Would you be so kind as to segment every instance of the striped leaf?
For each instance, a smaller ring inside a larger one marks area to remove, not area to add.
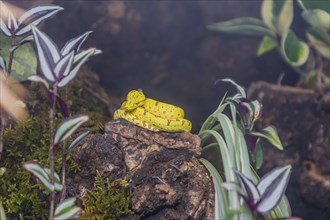
[[[248,129],[252,129],[255,121],[261,117],[262,110],[262,106],[260,102],[257,100],[255,100],[251,102],[240,102],[239,104],[246,108],[247,113],[245,114],[241,112],[240,113],[241,117],[245,127]]]
[[[80,135],[72,142],[68,148],[68,151],[71,151],[80,144],[83,139],[91,132],[89,131],[87,131],[85,132]]]
[[[63,201],[56,207],[55,212],[54,220],[62,220],[71,219],[77,217],[78,217],[78,215],[81,211],[81,209],[73,204],[75,204],[75,198],[69,198]]]
[[[260,181],[257,186],[258,189],[261,195],[260,201],[257,205],[257,211],[262,214],[266,214],[274,208],[275,208],[284,194],[286,188],[289,181],[291,170],[291,165],[287,165],[287,166],[279,168],[277,168],[266,174]]]
[[[18,28],[18,24],[16,18],[14,16],[10,11],[8,14],[8,17],[7,26],[11,33],[14,34],[15,32]]]
[[[306,63],[307,60],[310,52],[308,45],[306,43],[299,41],[299,40],[294,32],[290,30],[287,33],[282,36],[281,45],[281,51],[284,58],[289,64],[296,67],[301,66]]]
[[[246,200],[251,201],[254,203],[258,202],[260,198],[260,193],[257,188],[257,187],[252,180],[247,177],[240,172],[235,170],[236,171],[234,171],[241,187],[242,190],[243,188],[246,193],[246,196],[247,194]],[[254,211],[253,209],[252,211]]]
[[[281,35],[285,34],[289,29],[293,20],[293,1],[291,0],[263,0],[261,12],[262,19],[269,28],[278,34]]]
[[[29,161],[25,163],[24,163],[23,167],[37,177],[41,182],[48,190],[52,191],[56,190],[61,191],[63,187],[60,183],[59,185],[59,178],[57,174],[56,173],[54,174],[55,180],[55,188],[54,186],[50,181],[50,174],[49,169],[41,167],[39,164],[33,161]]]
[[[58,174],[55,171],[54,174],[54,183],[55,189],[56,191],[60,191],[64,188],[63,187],[61,184],[60,178]],[[46,168],[44,168],[45,171],[49,177],[49,180],[51,175],[50,169]]]
[[[247,97],[246,94],[245,89],[241,86],[237,84],[237,83],[232,80],[228,78],[224,78],[226,79],[221,79],[221,81],[226,82],[228,82],[235,86],[237,88],[238,92],[241,96],[245,98]]]
[[[60,79],[61,78],[64,76],[67,76],[71,70],[73,64],[74,52],[75,51],[72,51],[60,59],[60,60],[56,65],[54,71],[56,78]]]
[[[302,16],[311,26],[326,30],[327,32],[330,28],[330,14],[325,11],[321,9],[316,9],[312,10],[307,10],[303,11]]]
[[[69,137],[74,132],[84,123],[89,120],[89,117],[86,115],[78,115],[76,116],[75,116],[66,120],[60,124],[55,134],[54,141],[55,144],[57,144],[63,141]]]
[[[217,219],[225,219],[229,215],[228,204],[227,194],[223,189],[222,185],[224,184],[223,181],[216,168],[208,161],[206,159],[200,158],[200,162],[205,166],[210,173],[212,178],[213,184],[215,188],[215,214],[214,218]]]
[[[7,26],[3,21],[4,20],[0,19],[0,27],[1,33],[5,33],[3,34],[7,36],[7,37],[11,37],[12,35],[11,31],[9,30]]]
[[[90,33],[92,33],[92,31],[89,31],[79,36],[68,41],[63,48],[62,47],[61,53],[63,56],[67,54],[72,51],[78,52],[79,51],[81,46],[87,38]]]
[[[92,48],[90,49],[82,52],[74,56],[74,67],[67,76],[63,77],[58,84],[58,87],[62,87],[68,84],[77,74],[81,66],[87,61],[89,57],[93,55],[96,50],[94,49],[96,48]]]
[[[44,75],[46,79],[52,82],[56,82],[56,77],[53,71],[55,67],[55,65],[60,59],[60,55],[57,47],[53,41],[46,34],[41,31],[36,27],[32,26],[32,31],[33,35],[36,45],[37,49],[38,59],[42,74]]]
[[[37,75],[32,75],[28,77],[28,80],[35,82],[37,82],[41,83],[48,89],[49,89],[49,85],[47,81],[41,77]]]
[[[214,23],[210,25],[208,25],[208,29],[225,33],[232,34],[243,35],[256,36],[261,37],[268,36],[272,38],[276,38],[274,32],[267,27],[261,20],[255,18],[249,17],[244,17],[242,18],[238,18],[231,20],[223,22]]]
[[[303,10],[324,9],[323,10],[330,14],[330,6],[329,1],[325,0],[297,0],[299,4]]]
[[[324,30],[313,27],[307,29],[306,34],[307,37],[312,46],[325,58],[329,60],[330,60],[330,35],[325,31]]]
[[[283,146],[280,140],[277,132],[275,127],[271,126],[269,126],[261,130],[261,132],[251,132],[248,134],[259,137],[264,138],[268,141],[274,146],[280,150],[283,150]]]
[[[29,35],[27,36],[22,39],[15,45],[10,48],[10,52],[13,52],[14,51],[19,47],[24,44],[29,43],[32,41],[33,41],[33,36],[31,35]]]
[[[1,201],[0,202],[0,219],[2,220],[6,220],[7,218],[6,219],[6,214]]]
[[[17,32],[16,35],[19,36],[23,35],[31,31],[31,25],[37,26],[38,25],[44,20],[52,16],[63,9],[62,7],[56,6],[40,6],[33,8],[25,12],[18,20],[19,27]]]

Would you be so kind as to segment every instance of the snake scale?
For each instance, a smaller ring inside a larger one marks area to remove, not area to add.
[[[146,98],[143,92],[139,90],[133,90],[128,93],[125,101],[122,104],[120,108],[115,111],[114,115],[114,119],[122,118],[136,125],[155,132],[161,131],[174,132],[191,131],[192,125],[190,121],[184,118],[184,110],[181,108],[173,105],[158,101],[148,98]]]

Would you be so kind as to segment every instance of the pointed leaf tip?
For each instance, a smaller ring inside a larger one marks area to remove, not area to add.
[[[54,141],[55,144],[57,144],[63,141],[69,137],[74,132],[84,123],[89,120],[89,117],[86,115],[78,115],[76,116],[75,116],[66,120],[60,124],[55,134]]]
[[[56,77],[53,71],[55,67],[55,65],[60,59],[60,55],[57,47],[54,42],[50,39],[48,35],[41,31],[36,27],[35,26],[31,26],[33,35],[36,45],[37,49],[38,59],[42,74],[46,77],[45,78],[52,82],[56,81]]]
[[[286,189],[289,181],[291,170],[291,165],[288,165],[283,167],[277,168],[266,174],[260,181],[257,186],[258,189],[261,195],[259,203],[257,205],[257,211],[262,214],[266,214],[274,208],[275,208],[280,201],[285,192]]]

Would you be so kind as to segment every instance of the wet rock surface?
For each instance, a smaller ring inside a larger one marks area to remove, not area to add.
[[[259,82],[251,85],[248,92],[250,98],[258,99],[263,105],[263,116],[261,117],[259,125],[261,128],[271,124],[275,126],[284,145],[284,151],[278,151],[269,145],[264,147],[264,156],[265,160],[263,173],[275,167],[291,163],[293,168],[291,179],[288,188],[287,193],[294,216],[299,216],[305,219],[327,219],[330,215],[330,128],[330,110],[328,100],[330,95],[330,91],[323,91],[320,93],[310,90],[268,84],[263,82]]]
[[[132,198],[132,209],[136,215],[127,216],[127,219],[213,219],[213,213],[214,194],[212,182],[205,168],[196,159],[201,153],[199,136],[186,132],[180,133],[152,132],[134,125],[124,120],[110,121],[105,126],[105,134],[92,134],[73,152],[72,157],[78,164],[81,169],[77,175],[70,180],[77,183],[73,188],[69,190],[69,194],[73,194],[81,196],[86,189],[91,189],[93,184],[97,169],[103,177],[120,178],[127,177]]]

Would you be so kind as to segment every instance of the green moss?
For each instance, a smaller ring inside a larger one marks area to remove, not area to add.
[[[0,163],[1,174],[0,177],[0,199],[6,212],[8,219],[46,219],[48,216],[48,193],[42,185],[38,183],[34,177],[22,167],[23,163],[29,160],[35,160],[43,166],[49,167],[48,153],[49,147],[49,124],[48,113],[49,109],[47,95],[44,89],[40,84],[32,83],[26,83],[25,85],[30,92],[27,106],[31,117],[25,122],[5,129],[4,136],[4,151]],[[111,118],[107,115],[105,106],[83,89],[83,82],[79,80],[70,86],[67,92],[61,90],[61,97],[66,100],[73,116],[73,114],[85,114],[89,115],[91,119],[87,126],[93,131],[98,131],[102,130],[102,125]],[[61,146],[56,149],[56,154],[55,169],[58,174],[61,171]],[[67,156],[67,173],[69,174],[77,171],[78,166]],[[56,116],[56,125],[62,121],[61,116],[58,112]],[[65,99],[64,96],[69,98]]]
[[[93,191],[87,190],[85,195],[83,196],[82,200],[84,208],[83,218],[99,220],[108,219],[106,220],[114,219],[118,219],[118,217],[132,213],[133,212],[129,209],[130,199],[127,192],[127,183],[125,179],[119,179],[111,182],[108,178],[104,180],[98,171],[95,178]]]

